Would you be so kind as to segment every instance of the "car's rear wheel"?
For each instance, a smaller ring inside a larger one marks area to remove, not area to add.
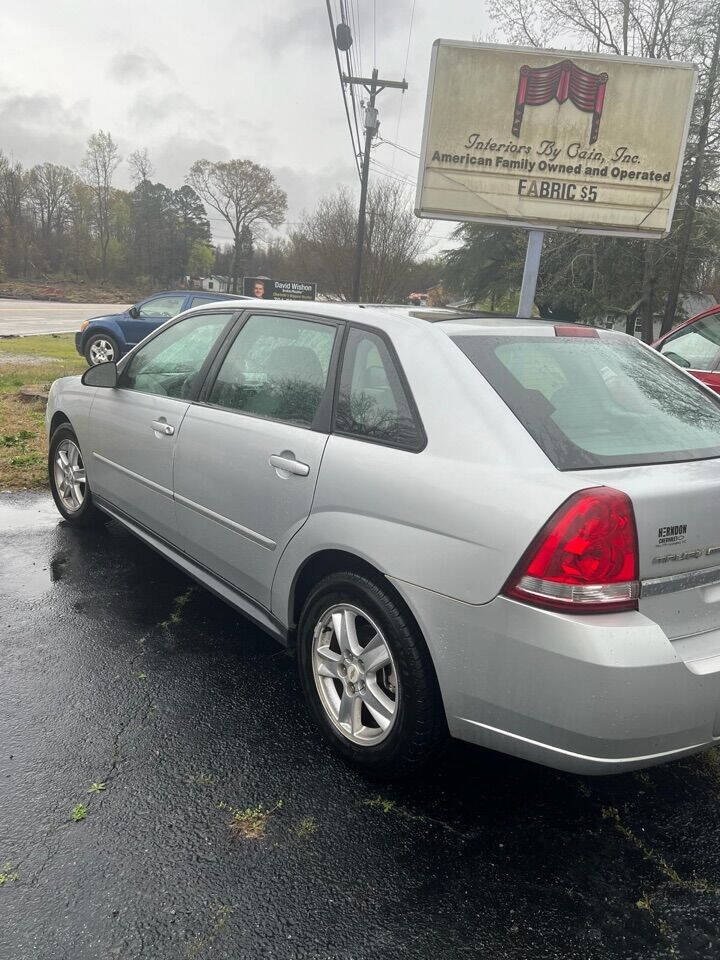
[[[434,669],[426,645],[411,617],[380,583],[352,571],[334,573],[318,583],[305,601],[298,629],[298,665],[305,697],[320,729],[337,752],[361,768],[380,776],[403,776],[420,769],[435,756],[447,738],[447,727]]]
[[[81,450],[76,436],[72,428],[68,423],[64,423],[54,431],[51,438],[48,463],[51,492],[57,507],[64,519],[74,524],[83,526],[98,522],[103,522],[105,515],[94,506]]]
[[[85,346],[85,356],[89,365],[93,366],[101,363],[117,361],[120,357],[120,353],[118,345],[114,338],[102,331],[101,333],[91,335],[87,340]]]

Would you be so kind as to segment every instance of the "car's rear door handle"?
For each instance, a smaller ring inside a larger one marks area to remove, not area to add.
[[[281,471],[287,474],[292,474],[303,477],[308,476],[310,470],[309,465],[286,456],[280,455],[271,455],[269,459],[269,464],[279,472]]]
[[[175,432],[175,428],[164,420],[153,420],[151,425],[153,430],[158,433],[168,436],[172,436]]]

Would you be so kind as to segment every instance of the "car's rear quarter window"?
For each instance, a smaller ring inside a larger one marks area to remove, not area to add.
[[[559,470],[683,461],[720,456],[720,403],[699,384],[635,341],[612,334],[597,338],[565,337],[455,336],[451,338],[488,381]]]

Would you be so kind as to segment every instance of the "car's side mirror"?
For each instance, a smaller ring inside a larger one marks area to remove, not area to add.
[[[691,366],[690,362],[685,358],[671,351],[662,351],[661,349],[661,353],[667,358],[671,360],[678,365],[684,368],[689,369]]]
[[[88,368],[82,376],[81,381],[84,385],[109,388],[116,388],[118,381],[118,377],[117,366],[115,362],[105,362]]]
[[[140,317],[140,310],[138,306],[134,305],[129,308],[128,313],[131,318],[136,319]]]

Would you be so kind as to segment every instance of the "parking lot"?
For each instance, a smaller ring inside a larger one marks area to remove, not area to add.
[[[3,637],[0,703],[3,737],[0,752],[0,957],[51,960],[122,957],[345,958],[577,957],[590,958],[717,957],[720,938],[720,761],[716,753],[618,778],[578,778],[456,744],[440,767],[416,783],[390,785],[368,782],[329,754],[308,722],[291,660],[275,643],[115,525],[86,533],[61,524],[48,494],[0,496],[0,625]]]

